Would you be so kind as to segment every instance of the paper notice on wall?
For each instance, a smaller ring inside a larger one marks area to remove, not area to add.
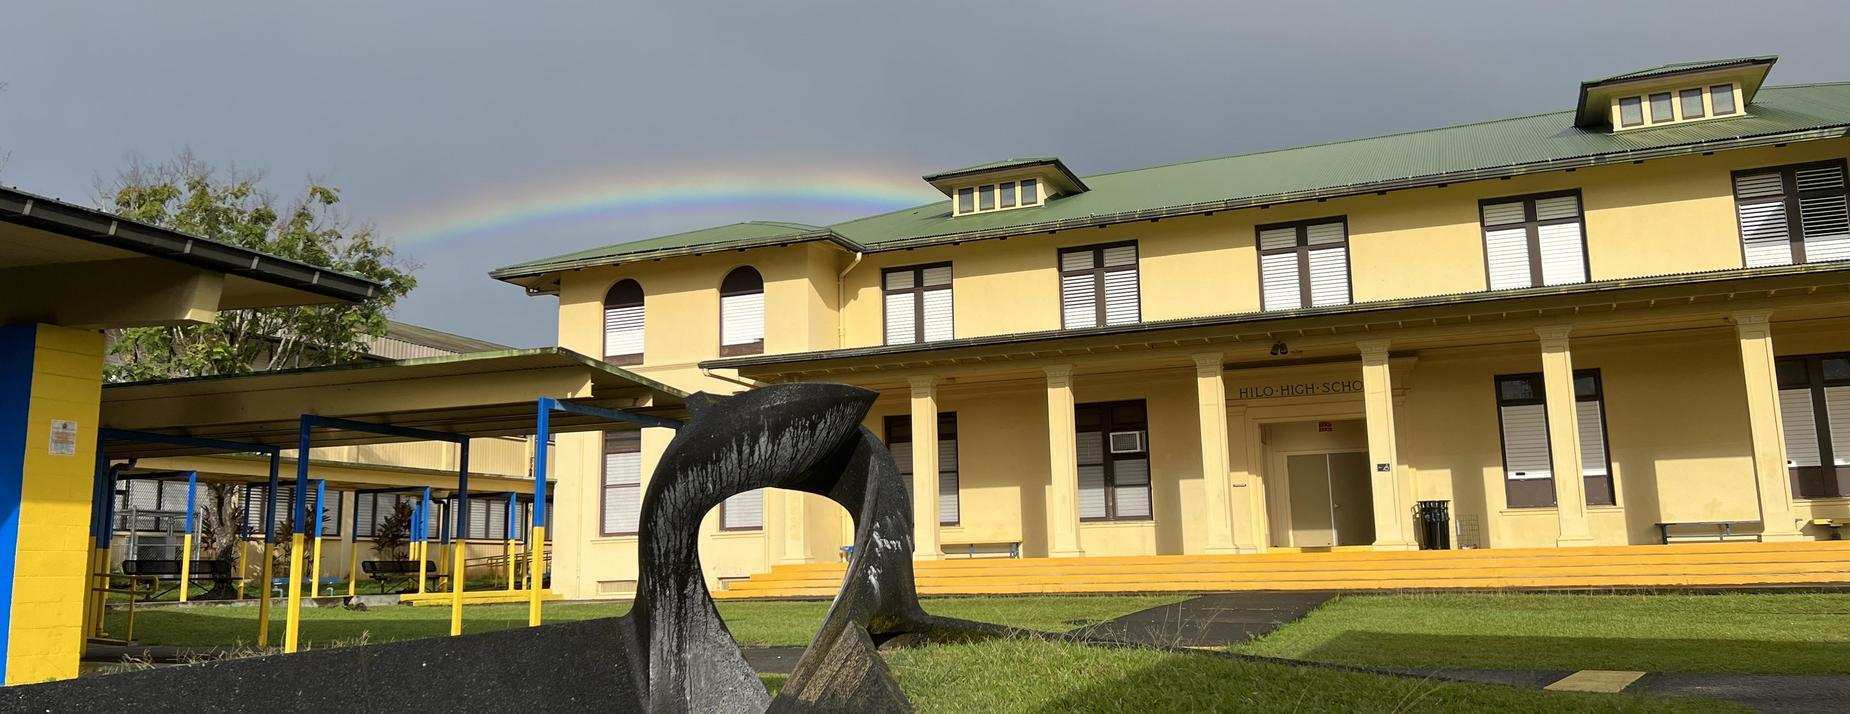
[[[77,422],[70,420],[51,420],[50,429],[49,454],[59,456],[69,456],[76,454],[77,436]]]

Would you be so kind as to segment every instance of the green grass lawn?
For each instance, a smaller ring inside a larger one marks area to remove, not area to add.
[[[1184,599],[1180,596],[1097,596],[1005,598],[927,598],[923,605],[934,614],[1046,631],[1060,631]],[[377,642],[448,635],[449,610],[445,607],[413,607],[393,605],[359,611],[336,608],[303,608],[301,637],[308,646],[364,641]],[[202,606],[138,611],[134,636],[141,644],[188,646],[247,646],[255,642],[257,607]],[[744,645],[807,645],[831,603],[824,601],[721,602],[719,609],[737,640]],[[526,605],[474,605],[465,607],[465,632],[478,632],[522,626],[526,624]],[[557,622],[616,616],[628,612],[629,602],[545,604],[545,621]],[[280,601],[272,610],[272,642],[280,641],[283,613]],[[112,612],[109,621],[111,634],[124,631],[126,613]]]
[[[1236,650],[1254,654],[1360,665],[1555,670],[1600,669],[1659,671],[1819,674],[1850,674],[1850,593],[1729,594],[1584,595],[1578,594],[1423,594],[1339,597],[1300,621]]]
[[[1209,656],[1019,640],[896,650],[885,655],[906,693],[920,712],[959,712],[1374,711],[1620,712],[1693,711],[1741,711],[1737,706],[1712,700],[1666,699],[1633,695],[1567,694],[1494,685],[1446,682],[1256,663]]]

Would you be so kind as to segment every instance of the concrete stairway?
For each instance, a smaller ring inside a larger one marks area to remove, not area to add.
[[[1850,585],[1850,540],[1786,543],[1736,542],[1732,543],[1438,551],[1286,553],[1250,555],[1186,555],[1082,558],[963,559],[916,562],[920,592],[930,595],[979,594],[1194,592],[1253,590],[1356,590],[1652,587]],[[832,597],[838,589],[845,567],[833,563],[784,566],[729,584],[714,597],[723,599]]]

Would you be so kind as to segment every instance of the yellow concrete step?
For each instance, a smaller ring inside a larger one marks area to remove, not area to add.
[[[1850,541],[1798,541],[1789,543],[1729,542],[1559,548],[1483,549],[1439,551],[1354,551],[1308,552],[1225,555],[1175,555],[1005,559],[1001,558],[951,559],[916,562],[915,567],[923,569],[957,569],[994,567],[1000,564],[1028,563],[1052,567],[1080,563],[1099,566],[1143,566],[1161,564],[1278,563],[1301,562],[1321,565],[1339,562],[1395,563],[1426,560],[1452,562],[1481,559],[1496,560],[1512,558],[1575,558],[1593,556],[1638,557],[1656,555],[1721,555],[1733,553],[1830,552],[1850,557]],[[778,566],[784,572],[823,571],[839,572],[846,566],[839,562]]]
[[[1474,578],[1439,581],[1421,578],[1372,581],[1365,583],[1342,580],[1318,580],[1269,583],[1203,583],[1147,582],[1132,586],[1110,583],[1021,584],[986,586],[968,584],[942,585],[920,585],[920,593],[928,595],[977,595],[1094,594],[1160,592],[1201,592],[1279,590],[1352,590],[1389,591],[1400,590],[1626,588],[1739,586],[1850,585],[1850,578],[1838,574],[1810,575],[1779,574],[1752,576],[1597,576],[1566,578]],[[786,597],[827,598],[836,595],[836,588],[799,588],[755,590],[730,590],[713,593],[717,599],[781,598]]]
[[[529,592],[525,590],[510,591],[502,590],[465,592],[463,596],[464,605],[525,603],[529,601]],[[400,603],[421,607],[451,606],[452,594],[447,592],[421,594],[405,594],[400,596]],[[549,601],[563,599],[559,595],[550,591],[546,591],[541,594],[543,600]]]

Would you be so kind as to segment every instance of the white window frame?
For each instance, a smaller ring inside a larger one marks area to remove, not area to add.
[[[1047,198],[1046,181],[1038,178],[1022,178],[1013,180],[992,182],[959,187],[952,191],[953,215],[958,216],[980,213],[987,213],[1043,206]],[[1036,191],[1035,201],[1031,202],[1022,202],[1020,187],[1028,183],[1034,183]],[[1012,191],[1014,203],[1006,206],[1002,205],[1002,197],[1004,190]],[[983,207],[982,198],[987,190],[994,204],[987,208]],[[969,208],[965,207],[964,196],[969,196]]]

